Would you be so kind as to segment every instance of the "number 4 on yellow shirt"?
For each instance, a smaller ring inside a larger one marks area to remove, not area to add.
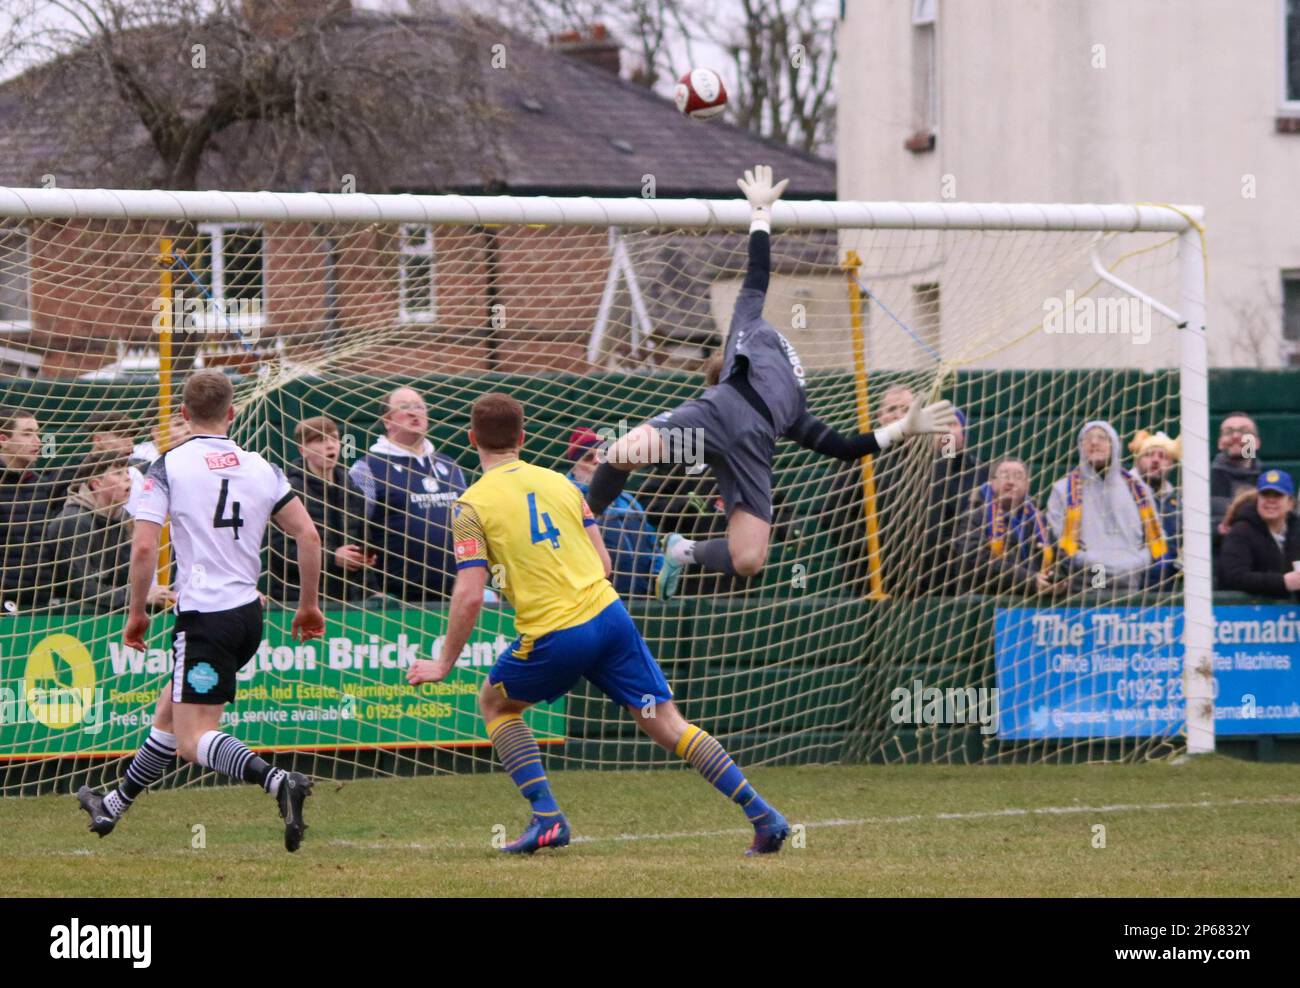
[[[548,513],[542,511],[539,516],[535,493],[531,492],[526,496],[530,515],[531,536],[533,544],[544,541],[549,541],[553,549],[559,549],[559,530],[554,526]]]

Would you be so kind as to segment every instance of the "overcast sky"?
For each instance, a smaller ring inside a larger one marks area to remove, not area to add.
[[[730,57],[720,44],[701,32],[684,40],[673,40],[669,46],[668,57],[670,64],[679,69],[678,76],[692,67],[707,67],[719,72],[728,88],[734,89],[735,80]],[[711,25],[716,36],[742,37],[743,12],[739,0],[692,0],[688,8],[697,19]],[[515,6],[515,0],[448,0],[452,4],[499,17],[501,10]],[[812,0],[814,8],[822,19],[838,17],[839,0]],[[620,37],[623,44],[623,73],[626,77],[637,64],[639,56],[634,53],[630,38]],[[407,0],[353,0],[366,5],[382,9],[391,9],[390,3],[404,4]],[[666,96],[671,96],[676,79],[663,79],[657,88]],[[600,0],[587,0],[588,5],[594,9],[600,8]],[[617,18],[610,18],[609,26],[613,32]],[[597,13],[593,20],[601,19]]]

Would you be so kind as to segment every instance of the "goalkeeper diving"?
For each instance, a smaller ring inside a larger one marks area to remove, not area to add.
[[[771,209],[787,186],[787,179],[774,186],[770,167],[759,165],[737,180],[750,205],[748,264],[743,286],[737,298],[725,346],[719,382],[698,397],[653,418],[610,444],[592,479],[586,500],[598,518],[621,492],[630,473],[639,467],[671,461],[673,447],[687,448],[682,438],[689,429],[701,438],[703,460],[713,472],[727,515],[727,537],[692,542],[673,532],[666,538],[664,561],[656,580],[656,595],[665,600],[673,595],[684,567],[693,564],[728,575],[754,576],[766,562],[772,519],[772,467],[776,441],[780,436],[821,454],[848,461],[875,454],[914,435],[947,433],[957,425],[956,413],[946,399],[927,405],[914,401],[904,419],[872,432],[843,436],[808,411],[804,369],[792,344],[762,315],[770,276]]]

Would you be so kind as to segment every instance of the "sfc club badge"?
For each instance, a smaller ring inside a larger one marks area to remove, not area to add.
[[[224,469],[238,466],[239,462],[237,454],[232,451],[211,453],[205,455],[205,461],[208,469],[213,470]]]

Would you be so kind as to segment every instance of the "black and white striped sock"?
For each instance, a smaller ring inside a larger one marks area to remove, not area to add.
[[[283,770],[274,768],[235,737],[213,729],[200,737],[197,747],[198,762],[202,765],[241,781],[261,786],[268,792],[275,795],[285,774]]]
[[[115,817],[121,817],[140,794],[151,785],[159,781],[171,766],[176,756],[177,742],[174,734],[163,731],[155,726],[129,764],[118,788],[105,797],[105,807]]]

